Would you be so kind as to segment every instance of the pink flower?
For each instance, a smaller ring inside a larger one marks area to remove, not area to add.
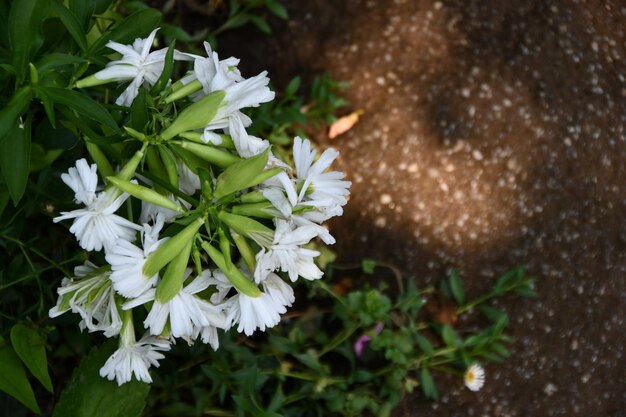
[[[356,356],[359,357],[362,355],[364,350],[368,345],[372,339],[371,335],[366,334],[362,334],[362,335],[358,337],[353,346]],[[384,327],[384,323],[378,322],[375,326],[373,330],[374,336],[376,336],[380,334]]]

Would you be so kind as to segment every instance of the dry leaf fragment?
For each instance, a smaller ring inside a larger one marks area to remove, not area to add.
[[[358,122],[359,118],[364,112],[363,110],[358,110],[340,118],[330,125],[328,136],[331,140],[338,136],[348,131]]]

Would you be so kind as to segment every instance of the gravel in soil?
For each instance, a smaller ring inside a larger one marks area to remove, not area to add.
[[[396,416],[625,416],[626,404],[626,362],[624,357],[626,305],[626,4],[618,1],[421,1],[312,0],[305,2],[287,1],[292,20],[274,25],[276,36],[264,37],[255,32],[225,36],[219,52],[240,57],[249,74],[266,67],[280,86],[293,76],[329,70],[333,78],[352,83],[346,94],[355,109],[365,110],[360,122],[348,133],[333,140],[318,136],[318,143],[341,150],[340,166],[354,183],[345,216],[332,224],[340,260],[350,261],[368,257],[394,263],[423,285],[437,280],[452,266],[459,268],[471,295],[478,294],[493,285],[499,274],[520,263],[537,279],[538,299],[507,298],[502,304],[512,319],[509,332],[514,338],[513,357],[502,364],[487,364],[487,386],[479,393],[468,392],[459,381],[443,377],[437,380],[444,395],[438,403],[430,403],[417,392],[404,401]]]

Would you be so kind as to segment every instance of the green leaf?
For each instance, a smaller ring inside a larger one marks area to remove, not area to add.
[[[214,196],[218,199],[241,190],[254,186],[255,178],[262,173],[269,157],[270,146],[262,153],[250,158],[244,159],[226,168],[217,178]]]
[[[465,299],[464,290],[460,277],[456,269],[452,269],[450,272],[449,281],[449,286],[453,296],[455,300],[458,304],[463,304]]]
[[[424,336],[418,333],[415,333],[414,336],[418,345],[423,352],[429,355],[432,355],[435,351],[430,341]]]
[[[153,96],[158,95],[167,85],[169,80],[172,73],[174,61],[174,53],[175,41],[172,41],[169,46],[166,55],[164,59],[164,67],[162,72],[159,78],[152,88],[150,92]]]
[[[40,410],[35,398],[34,393],[28,380],[21,362],[14,350],[9,344],[0,349],[0,389],[19,401],[34,412],[40,415]]]
[[[86,53],[90,56],[96,55],[109,41],[113,41],[124,44],[128,44],[132,42],[137,38],[145,37],[158,26],[161,20],[161,14],[157,9],[147,8],[136,12],[132,14],[118,24],[113,28],[105,32],[89,49]]]
[[[301,79],[299,76],[295,76],[290,82],[287,87],[285,91],[285,97],[290,97],[294,96],[297,92],[301,84]]]
[[[146,133],[144,130],[150,119],[148,102],[147,101],[148,94],[146,88],[140,88],[137,96],[133,102],[130,108],[130,119],[127,125],[128,126],[140,132]]]
[[[53,87],[42,87],[42,90],[56,103],[64,105],[80,114],[100,123],[112,129],[116,132],[120,133],[119,127],[108,111],[99,103],[93,100],[87,96],[79,92],[63,88]]]
[[[43,339],[37,331],[22,324],[16,324],[11,330],[10,336],[12,344],[17,354],[29,370],[42,384],[49,392],[53,392],[52,384],[47,367],[47,360],[45,348],[45,343]]]
[[[5,136],[11,129],[15,127],[15,123],[18,118],[25,113],[29,106],[32,98],[32,91],[29,85],[17,90],[13,95],[7,104],[0,112],[0,143]]]
[[[71,380],[62,393],[59,401],[53,413],[53,417],[83,417],[87,416],[108,417],[136,417],[140,415],[145,406],[145,399],[150,389],[150,385],[134,379],[120,386],[113,382],[105,379],[99,375],[99,370],[116,348],[116,341],[110,341],[102,346],[92,348],[88,356],[81,361],[79,367],[75,369]]]
[[[18,79],[20,83],[25,77],[27,64],[31,62],[32,58],[42,45],[44,41],[41,29],[43,21],[49,10],[49,4],[48,0],[19,0],[12,3],[8,21],[8,28],[10,47],[12,54],[12,63],[18,74]]]
[[[81,51],[85,51],[87,48],[87,41],[82,27],[76,16],[67,8],[63,4],[56,1],[52,1],[52,6],[54,10],[66,28],[81,50]]]
[[[438,392],[433,379],[428,369],[426,368],[422,368],[420,374],[420,381],[423,393],[426,397],[434,400],[438,400]]]
[[[267,8],[274,14],[284,20],[288,20],[288,13],[285,7],[277,1],[268,1],[266,4]]]
[[[0,142],[0,169],[5,182],[7,186],[12,200],[15,206],[19,202],[26,189],[29,171],[30,162],[31,138],[30,123],[26,122],[22,129],[16,123],[6,139]]]
[[[5,184],[0,183],[0,215],[3,213],[10,198],[10,193],[9,195],[8,189]]]
[[[501,276],[494,287],[494,291],[501,293],[505,291],[509,285],[517,278],[521,278],[524,274],[524,270],[522,267],[518,267],[512,269]]]
[[[493,322],[497,322],[501,320],[507,320],[507,314],[503,311],[494,307],[484,305],[477,307],[479,311],[490,320]]]
[[[450,347],[456,347],[460,346],[460,338],[451,326],[447,325],[443,325],[441,333],[441,336],[445,344]]]
[[[263,19],[261,17],[254,15],[252,15],[249,17],[251,21],[258,29],[264,33],[269,34],[271,34],[271,28],[267,22]]]
[[[363,259],[361,263],[361,267],[364,273],[369,274],[373,274],[377,264],[375,260],[365,258],[367,259]]]

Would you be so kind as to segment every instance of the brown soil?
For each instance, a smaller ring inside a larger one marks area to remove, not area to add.
[[[219,52],[239,56],[248,73],[267,68],[280,86],[294,76],[329,70],[334,78],[352,83],[347,95],[355,109],[366,110],[360,122],[347,134],[332,141],[322,137],[315,139],[342,152],[340,164],[354,183],[345,216],[333,224],[340,260],[357,260],[364,256],[395,263],[423,285],[440,278],[451,265],[460,269],[471,294],[477,294],[491,286],[500,272],[521,263],[537,278],[538,299],[513,299],[504,305],[512,319],[513,357],[502,364],[487,364],[488,383],[480,393],[470,393],[455,380],[437,379],[444,396],[438,404],[425,401],[419,392],[406,399],[397,416],[622,416],[626,414],[626,279],[626,4],[622,1],[502,1],[358,0],[293,2],[286,2],[293,20],[274,24],[276,35],[268,38],[251,29],[245,34],[225,35]]]

